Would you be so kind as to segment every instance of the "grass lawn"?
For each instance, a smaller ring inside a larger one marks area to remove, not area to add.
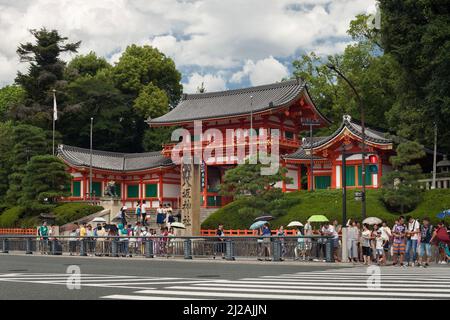
[[[290,221],[297,220],[304,223],[308,217],[314,214],[322,214],[327,216],[330,220],[337,219],[340,223],[342,219],[342,190],[317,190],[313,192],[302,191],[284,194],[283,197],[293,197],[298,199],[298,204],[285,209],[285,213],[271,222],[272,227],[277,227],[281,225],[286,226]],[[212,214],[202,225],[202,229],[216,228],[218,223],[223,223],[226,229],[245,229],[249,227],[255,217],[251,216],[240,215],[238,211],[240,207],[240,199],[220,209]],[[435,216],[440,212],[446,209],[450,209],[450,189],[425,190],[423,202],[413,211],[405,214],[420,218],[427,216],[431,218],[432,223],[436,223],[439,219]],[[366,207],[367,217],[371,216],[375,216],[388,221],[391,224],[401,214],[389,212],[379,199],[381,190],[367,190],[366,200]],[[361,201],[354,200],[354,190],[347,190],[347,218],[355,218],[361,221]]]

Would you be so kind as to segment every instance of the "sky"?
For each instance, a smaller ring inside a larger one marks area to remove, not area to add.
[[[19,62],[16,52],[18,44],[33,40],[28,30],[44,27],[57,30],[73,42],[81,40],[80,55],[93,51],[114,64],[128,45],[133,44],[154,46],[174,60],[183,77],[182,82],[185,94],[195,92],[202,82],[208,92],[272,83],[290,76],[292,69],[292,61],[307,52],[313,51],[321,55],[340,53],[351,41],[346,32],[351,21],[358,13],[369,13],[375,11],[375,0],[158,0],[0,0],[0,87],[12,83],[18,70],[26,71],[27,65]],[[63,56],[64,60],[69,61],[73,56]]]

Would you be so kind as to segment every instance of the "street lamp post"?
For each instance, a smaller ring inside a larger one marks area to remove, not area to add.
[[[355,88],[351,82],[332,64],[328,64],[327,67],[335,72],[350,86],[354,93],[358,101],[361,117],[360,122],[361,120],[362,142],[361,148],[362,160],[361,166],[362,176],[362,219],[366,219],[366,181],[365,158],[365,116],[364,107],[360,96]]]
[[[433,169],[432,182],[431,189],[435,189],[436,187],[436,176],[437,164],[436,166],[437,158],[437,124],[435,121],[434,128],[434,143],[433,162]]]
[[[91,116],[90,121],[90,159],[89,178],[89,198],[91,202],[92,200],[92,158],[93,140],[93,119]]]
[[[310,170],[309,175],[310,173],[310,191],[314,191],[314,176],[313,171],[314,173],[313,153],[313,131],[312,127],[315,126],[319,126],[320,124],[319,120],[309,119],[304,120],[306,121],[302,121],[302,125],[305,126],[309,126],[310,140]]]

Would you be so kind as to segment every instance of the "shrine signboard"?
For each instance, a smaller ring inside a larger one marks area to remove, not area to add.
[[[183,232],[185,236],[196,236],[200,235],[200,165],[196,164],[192,162],[185,162],[181,163],[181,199],[180,206],[182,217],[182,221],[186,228]]]

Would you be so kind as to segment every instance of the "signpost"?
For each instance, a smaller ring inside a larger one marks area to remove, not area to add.
[[[181,202],[180,206],[182,217],[182,221],[186,228],[184,231],[185,236],[200,236],[200,172],[201,170],[200,165],[194,163],[191,157],[190,161],[184,161],[181,165]]]

